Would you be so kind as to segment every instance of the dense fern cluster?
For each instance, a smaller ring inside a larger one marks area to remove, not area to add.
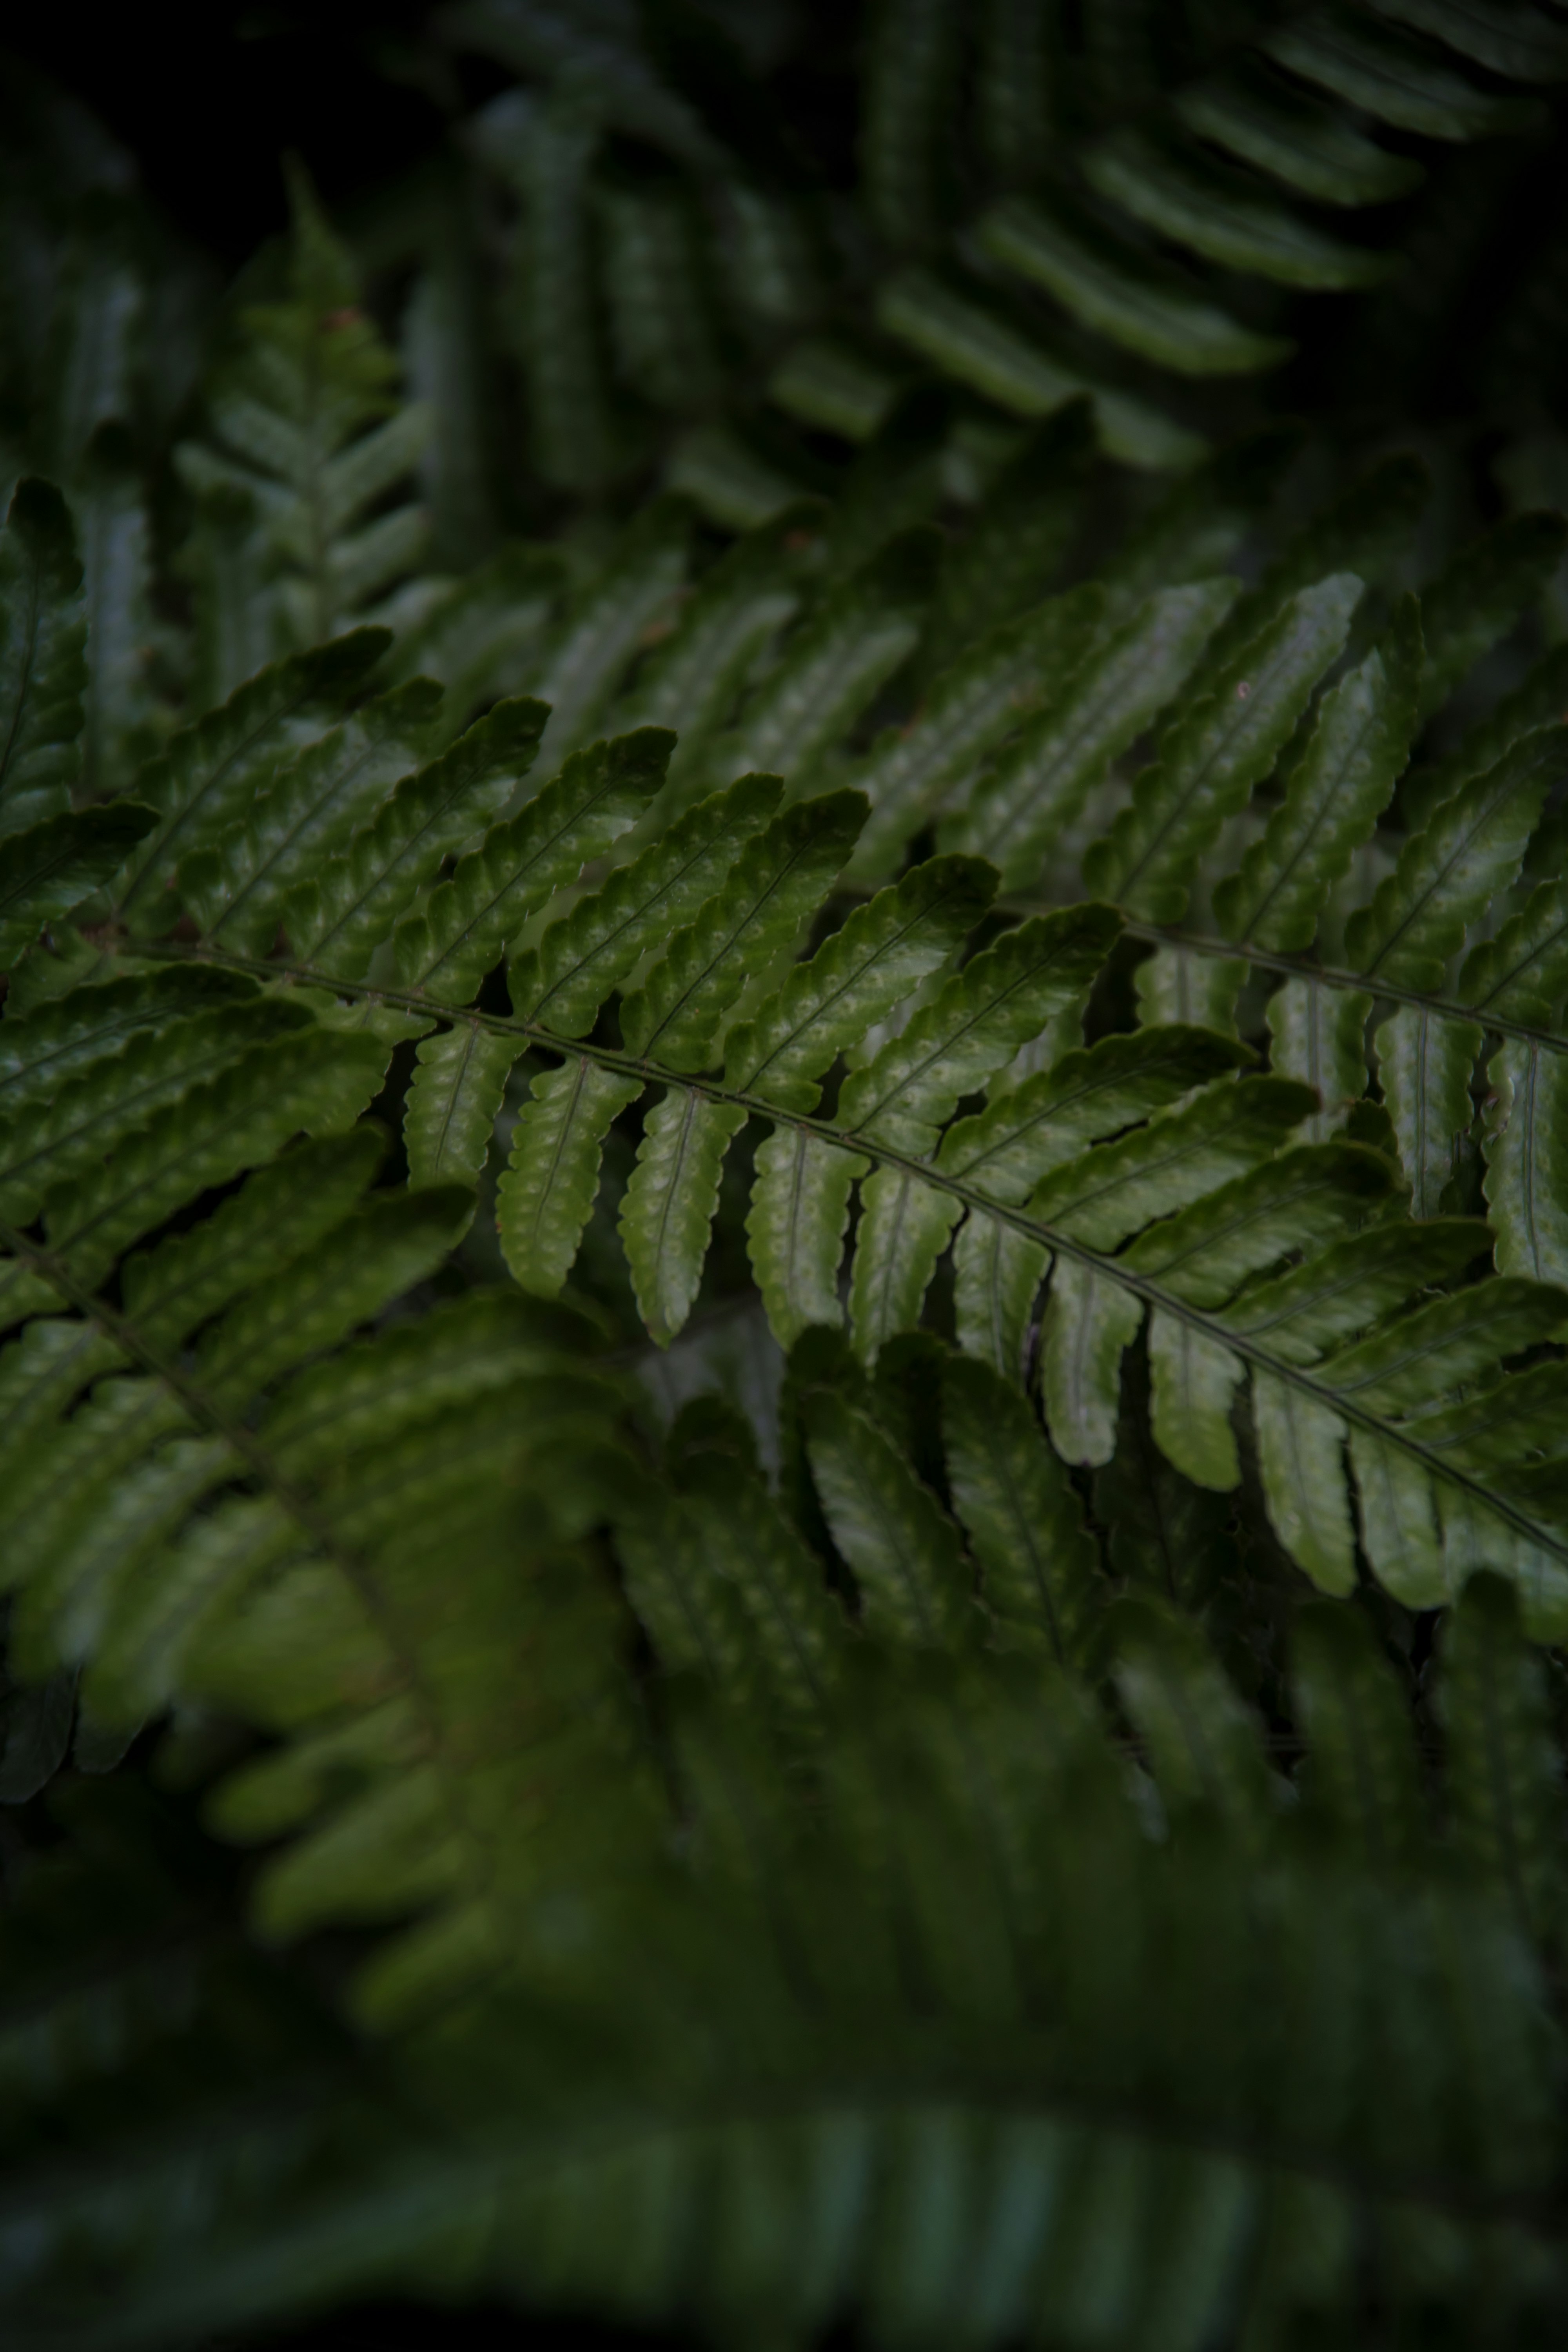
[[[1555,2342],[1568,2307],[1562,1648],[1568,1635],[1568,666],[1551,272],[1515,288],[1540,332],[1511,403],[1400,430],[1348,400],[1317,433],[1191,387],[1341,332],[1288,300],[1383,279],[1360,207],[1394,204],[1413,273],[1454,189],[1431,142],[1550,155],[1568,32],[1548,9],[1444,0],[1297,11],[897,2],[863,26],[857,184],[837,185],[790,10],[479,4],[438,16],[430,57],[479,48],[517,72],[419,181],[416,264],[384,226],[357,261],[294,169],[291,236],[198,334],[205,281],[142,210],[124,159],[65,99],[14,78],[4,257],[14,462],[0,560],[0,1561],[3,1565],[0,2287],[7,2342],[55,2352],[205,2343],[373,2292],[606,2314],[724,2344],[807,2346],[847,2321],[877,2343],[1117,2347]],[[487,472],[485,415],[526,417],[531,472]]]

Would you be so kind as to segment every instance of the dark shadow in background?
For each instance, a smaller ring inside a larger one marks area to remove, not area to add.
[[[303,155],[330,208],[399,173],[438,141],[444,121],[438,88],[411,86],[420,76],[418,32],[431,12],[424,0],[334,0],[310,7],[226,5],[53,6],[40,0],[31,9],[12,11],[3,37],[6,50],[47,72],[87,104],[135,156],[149,194],[189,237],[231,271],[287,223],[279,158],[286,151]]]

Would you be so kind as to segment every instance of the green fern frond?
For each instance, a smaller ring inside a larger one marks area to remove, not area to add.
[[[331,638],[416,569],[424,552],[427,528],[417,507],[385,503],[414,472],[430,425],[427,414],[395,399],[396,362],[363,310],[353,263],[329,226],[300,166],[289,173],[292,227],[288,299],[247,310],[233,361],[208,396],[214,442],[184,442],[176,455],[182,477],[197,499],[220,509],[255,582],[253,600],[272,605],[270,652],[282,653]],[[212,680],[215,701],[233,681],[220,672]]]

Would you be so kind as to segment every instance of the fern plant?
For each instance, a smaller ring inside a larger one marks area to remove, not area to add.
[[[460,170],[508,173],[521,201],[505,286],[541,466],[468,571],[426,575],[411,487],[428,430],[346,251],[297,175],[287,295],[220,326],[198,434],[104,441],[43,478],[60,394],[29,391],[27,462],[0,540],[0,1560],[3,1564],[0,2288],[8,2343],[56,2352],[242,2340],[359,2296],[488,2297],[731,2343],[1236,2347],[1555,2341],[1566,2307],[1562,1647],[1568,1643],[1567,660],[1553,620],[1568,526],[1550,498],[1501,512],[1451,438],[1303,430],[1159,388],[1071,331],[1026,400],[995,370],[1045,325],[1000,273],[1041,277],[1077,325],[1197,380],[1195,327],[1256,356],[1286,321],[1242,280],[1349,285],[1382,265],[1215,163],[1217,149],[1317,203],[1394,202],[1423,163],[1374,126],[1463,142],[1557,68],[1553,19],[1500,7],[1277,14],[894,7],[868,23],[858,189],[840,201],[801,160],[784,16],[527,5],[448,10],[432,37],[483,46],[527,79],[482,110]],[[135,572],[174,648],[142,719],[123,719],[127,604],[89,539],[137,467],[155,488]],[[424,250],[402,345],[412,382],[457,380],[448,242]],[[1142,231],[1191,249],[1226,280],[1155,273]],[[946,380],[900,384],[897,337]]]

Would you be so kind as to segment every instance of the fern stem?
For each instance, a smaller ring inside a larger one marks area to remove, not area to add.
[[[327,978],[310,970],[214,951],[199,945],[159,948],[147,952],[216,964],[266,979],[320,989],[326,992],[511,1036],[563,1056],[577,1055],[647,1083],[681,1089],[779,1125],[786,1125],[917,1180],[1068,1258],[1107,1276],[1149,1307],[1162,1311],[1352,1425],[1397,1448],[1429,1475],[1462,1491],[1531,1544],[1568,1562],[1568,1539],[1542,1528],[1510,1501],[1448,1463],[1405,1431],[1333,1390],[1151,1279],[1014,1207],[999,1202],[933,1165],[823,1119],[783,1110],[763,1097],[710,1078],[672,1070],[654,1061],[584,1040],[559,1038],[537,1023],[436,1004],[413,992]],[[1149,926],[1155,938],[1168,936]]]

